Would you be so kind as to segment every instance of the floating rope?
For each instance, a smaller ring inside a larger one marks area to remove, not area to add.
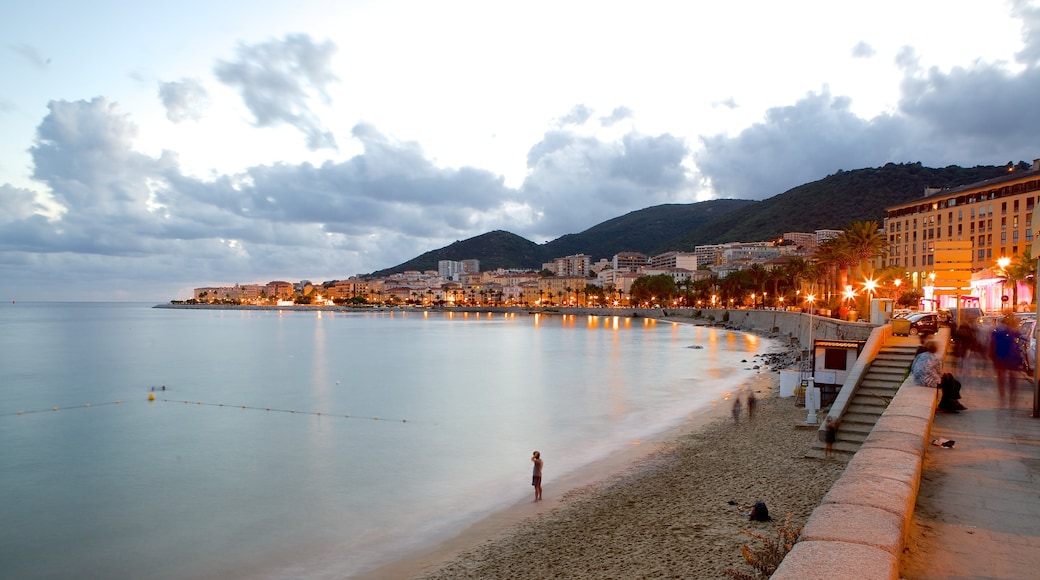
[[[317,411],[300,411],[293,409],[283,409],[271,407],[258,407],[246,405],[229,405],[222,403],[215,403],[198,401],[162,399],[160,401],[166,403],[178,403],[217,407],[238,408],[245,410],[263,411],[316,416],[342,417],[348,419],[358,419],[376,421],[385,421],[407,423],[408,419],[391,419],[374,416],[365,416],[330,414]],[[88,403],[81,405],[40,409],[21,410],[14,412],[0,413],[0,417],[17,416],[32,414],[62,411],[112,405],[120,405],[123,401],[115,401],[96,404]],[[152,392],[148,398],[149,402],[156,400]]]
[[[325,413],[313,411],[300,411],[293,409],[282,409],[270,407],[257,407],[245,405],[227,405],[223,403],[215,403],[183,400],[183,404],[192,404],[200,406],[212,406],[217,407],[240,408],[246,410],[250,410],[319,416],[330,416],[347,418],[348,419],[360,419],[376,421],[387,421],[407,423],[407,419],[389,419],[376,416],[358,416],[346,414],[340,415],[333,415]],[[168,399],[162,399],[161,402],[182,402]]]
[[[0,417],[7,416],[18,416],[27,414],[53,412],[75,409],[87,408],[99,406],[118,405],[122,403],[122,402],[118,400],[116,401],[96,404],[86,403],[82,405],[78,405],[63,407],[53,407],[45,409],[40,409],[20,410],[16,412],[12,412],[0,413]]]

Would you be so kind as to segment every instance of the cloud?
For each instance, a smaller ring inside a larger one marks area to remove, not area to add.
[[[201,118],[204,111],[209,106],[209,100],[207,92],[198,80],[185,78],[179,81],[159,83],[159,98],[166,110],[166,115],[169,120],[175,123],[179,123],[187,120],[197,120]]]
[[[864,41],[861,41],[854,45],[851,51],[851,56],[854,58],[868,58],[873,57],[876,53],[875,49],[871,45]]]
[[[730,97],[721,101],[716,101],[711,104],[712,108],[724,107],[733,110],[738,108],[739,106],[733,97]]]
[[[9,45],[9,49],[20,56],[35,67],[42,70],[47,69],[50,64],[50,59],[42,56],[35,47],[24,44],[18,45]]]
[[[666,134],[655,136],[628,133],[619,141],[607,141],[566,131],[549,131],[528,153],[529,174],[521,188],[524,200],[542,217],[525,231],[535,240],[551,239],[564,233],[576,232],[629,211],[663,203],[692,201],[691,184],[683,163],[688,153],[687,145],[682,139]]]
[[[610,115],[599,117],[602,126],[606,127],[610,127],[618,123],[628,119],[633,118],[634,114],[632,110],[624,106],[619,106],[612,111]]]
[[[337,148],[336,139],[312,110],[310,104],[316,97],[329,102],[327,86],[339,79],[334,73],[331,60],[338,47],[330,40],[316,45],[307,34],[288,35],[283,39],[252,45],[239,44],[236,61],[219,61],[215,68],[215,74],[220,81],[238,90],[245,104],[254,117],[256,126],[265,127],[287,124],[296,128],[306,136],[307,146],[312,150]]]
[[[894,60],[903,73],[897,110],[867,120],[851,113],[849,97],[831,95],[828,88],[808,94],[792,105],[768,109],[764,119],[734,136],[718,135],[701,137],[701,148],[692,155],[699,172],[719,196],[760,199],[779,194],[797,185],[822,178],[838,170],[877,166],[890,162],[918,161],[933,166],[1003,163],[1008,160],[1029,160],[1036,156],[1036,136],[1040,131],[1040,113],[1035,106],[1036,95],[1040,92],[1040,68],[1034,56],[1040,39],[1040,12],[1018,2],[1016,9],[1023,19],[1023,36],[1027,46],[1017,56],[1027,66],[1015,72],[1005,63],[976,62],[970,67],[956,67],[948,71],[921,67],[919,56],[909,47],[902,48]]]
[[[1040,7],[1027,0],[1013,0],[1012,5],[1012,14],[1023,21],[1022,36],[1024,47],[1016,56],[1016,60],[1024,65],[1032,67],[1040,65]]]
[[[530,211],[519,198],[519,191],[504,186],[502,177],[478,168],[439,168],[416,143],[395,141],[369,125],[358,125],[353,132],[365,152],[340,163],[257,166],[236,174],[205,180],[183,174],[173,153],[152,157],[133,150],[138,129],[117,104],[101,97],[88,101],[52,101],[31,150],[35,179],[45,185],[62,212],[52,221],[41,216],[40,193],[7,185],[0,187],[0,271],[18,271],[5,284],[26,275],[20,268],[52,268],[74,254],[105,273],[132,271],[143,279],[174,280],[169,271],[190,272],[195,285],[236,280],[245,282],[285,277],[346,276],[390,266],[457,239],[512,226],[530,219]]]
[[[567,114],[557,119],[557,126],[561,128],[570,125],[580,126],[585,124],[593,115],[595,111],[583,104],[577,104]]]

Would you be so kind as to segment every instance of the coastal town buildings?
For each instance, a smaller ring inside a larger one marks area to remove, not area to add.
[[[970,250],[971,283],[962,293],[978,298],[983,309],[998,310],[1007,290],[1006,260],[1020,254],[1033,243],[1036,232],[1033,222],[1033,213],[1040,195],[1040,159],[1036,159],[1028,170],[1017,171],[1011,166],[1007,175],[954,188],[927,188],[920,199],[888,208],[884,226],[889,244],[887,266],[903,268],[914,287],[927,288],[931,286],[937,266],[937,244],[941,250],[943,243],[960,242]],[[1030,302],[1029,285],[1023,283],[1017,290],[1020,301]]]

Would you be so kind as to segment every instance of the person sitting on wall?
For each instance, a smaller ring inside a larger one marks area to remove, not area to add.
[[[937,408],[943,411],[956,413],[967,408],[960,403],[961,394],[960,396],[961,383],[950,373],[943,373],[939,382],[938,387],[941,391],[941,397]]]

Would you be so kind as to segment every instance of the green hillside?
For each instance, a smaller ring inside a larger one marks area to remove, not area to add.
[[[875,220],[881,225],[886,215],[885,208],[922,197],[926,187],[952,187],[973,183],[1006,174],[1006,166],[984,166],[969,168],[954,166],[937,169],[923,167],[920,163],[904,164],[890,164],[881,167],[839,172],[817,181],[802,185],[763,201],[750,208],[732,213],[673,240],[668,246],[672,249],[691,250],[697,245],[741,241],[756,241],[776,238],[787,232],[812,232],[818,229],[841,229],[854,221]]]
[[[754,201],[725,199],[689,204],[665,204],[631,212],[623,216],[609,220],[577,234],[569,234],[542,245],[548,258],[579,254],[588,254],[595,260],[609,258],[621,251],[633,251],[647,254],[658,253],[675,239],[677,234],[689,232],[708,225],[729,214],[738,214],[759,202]]]

